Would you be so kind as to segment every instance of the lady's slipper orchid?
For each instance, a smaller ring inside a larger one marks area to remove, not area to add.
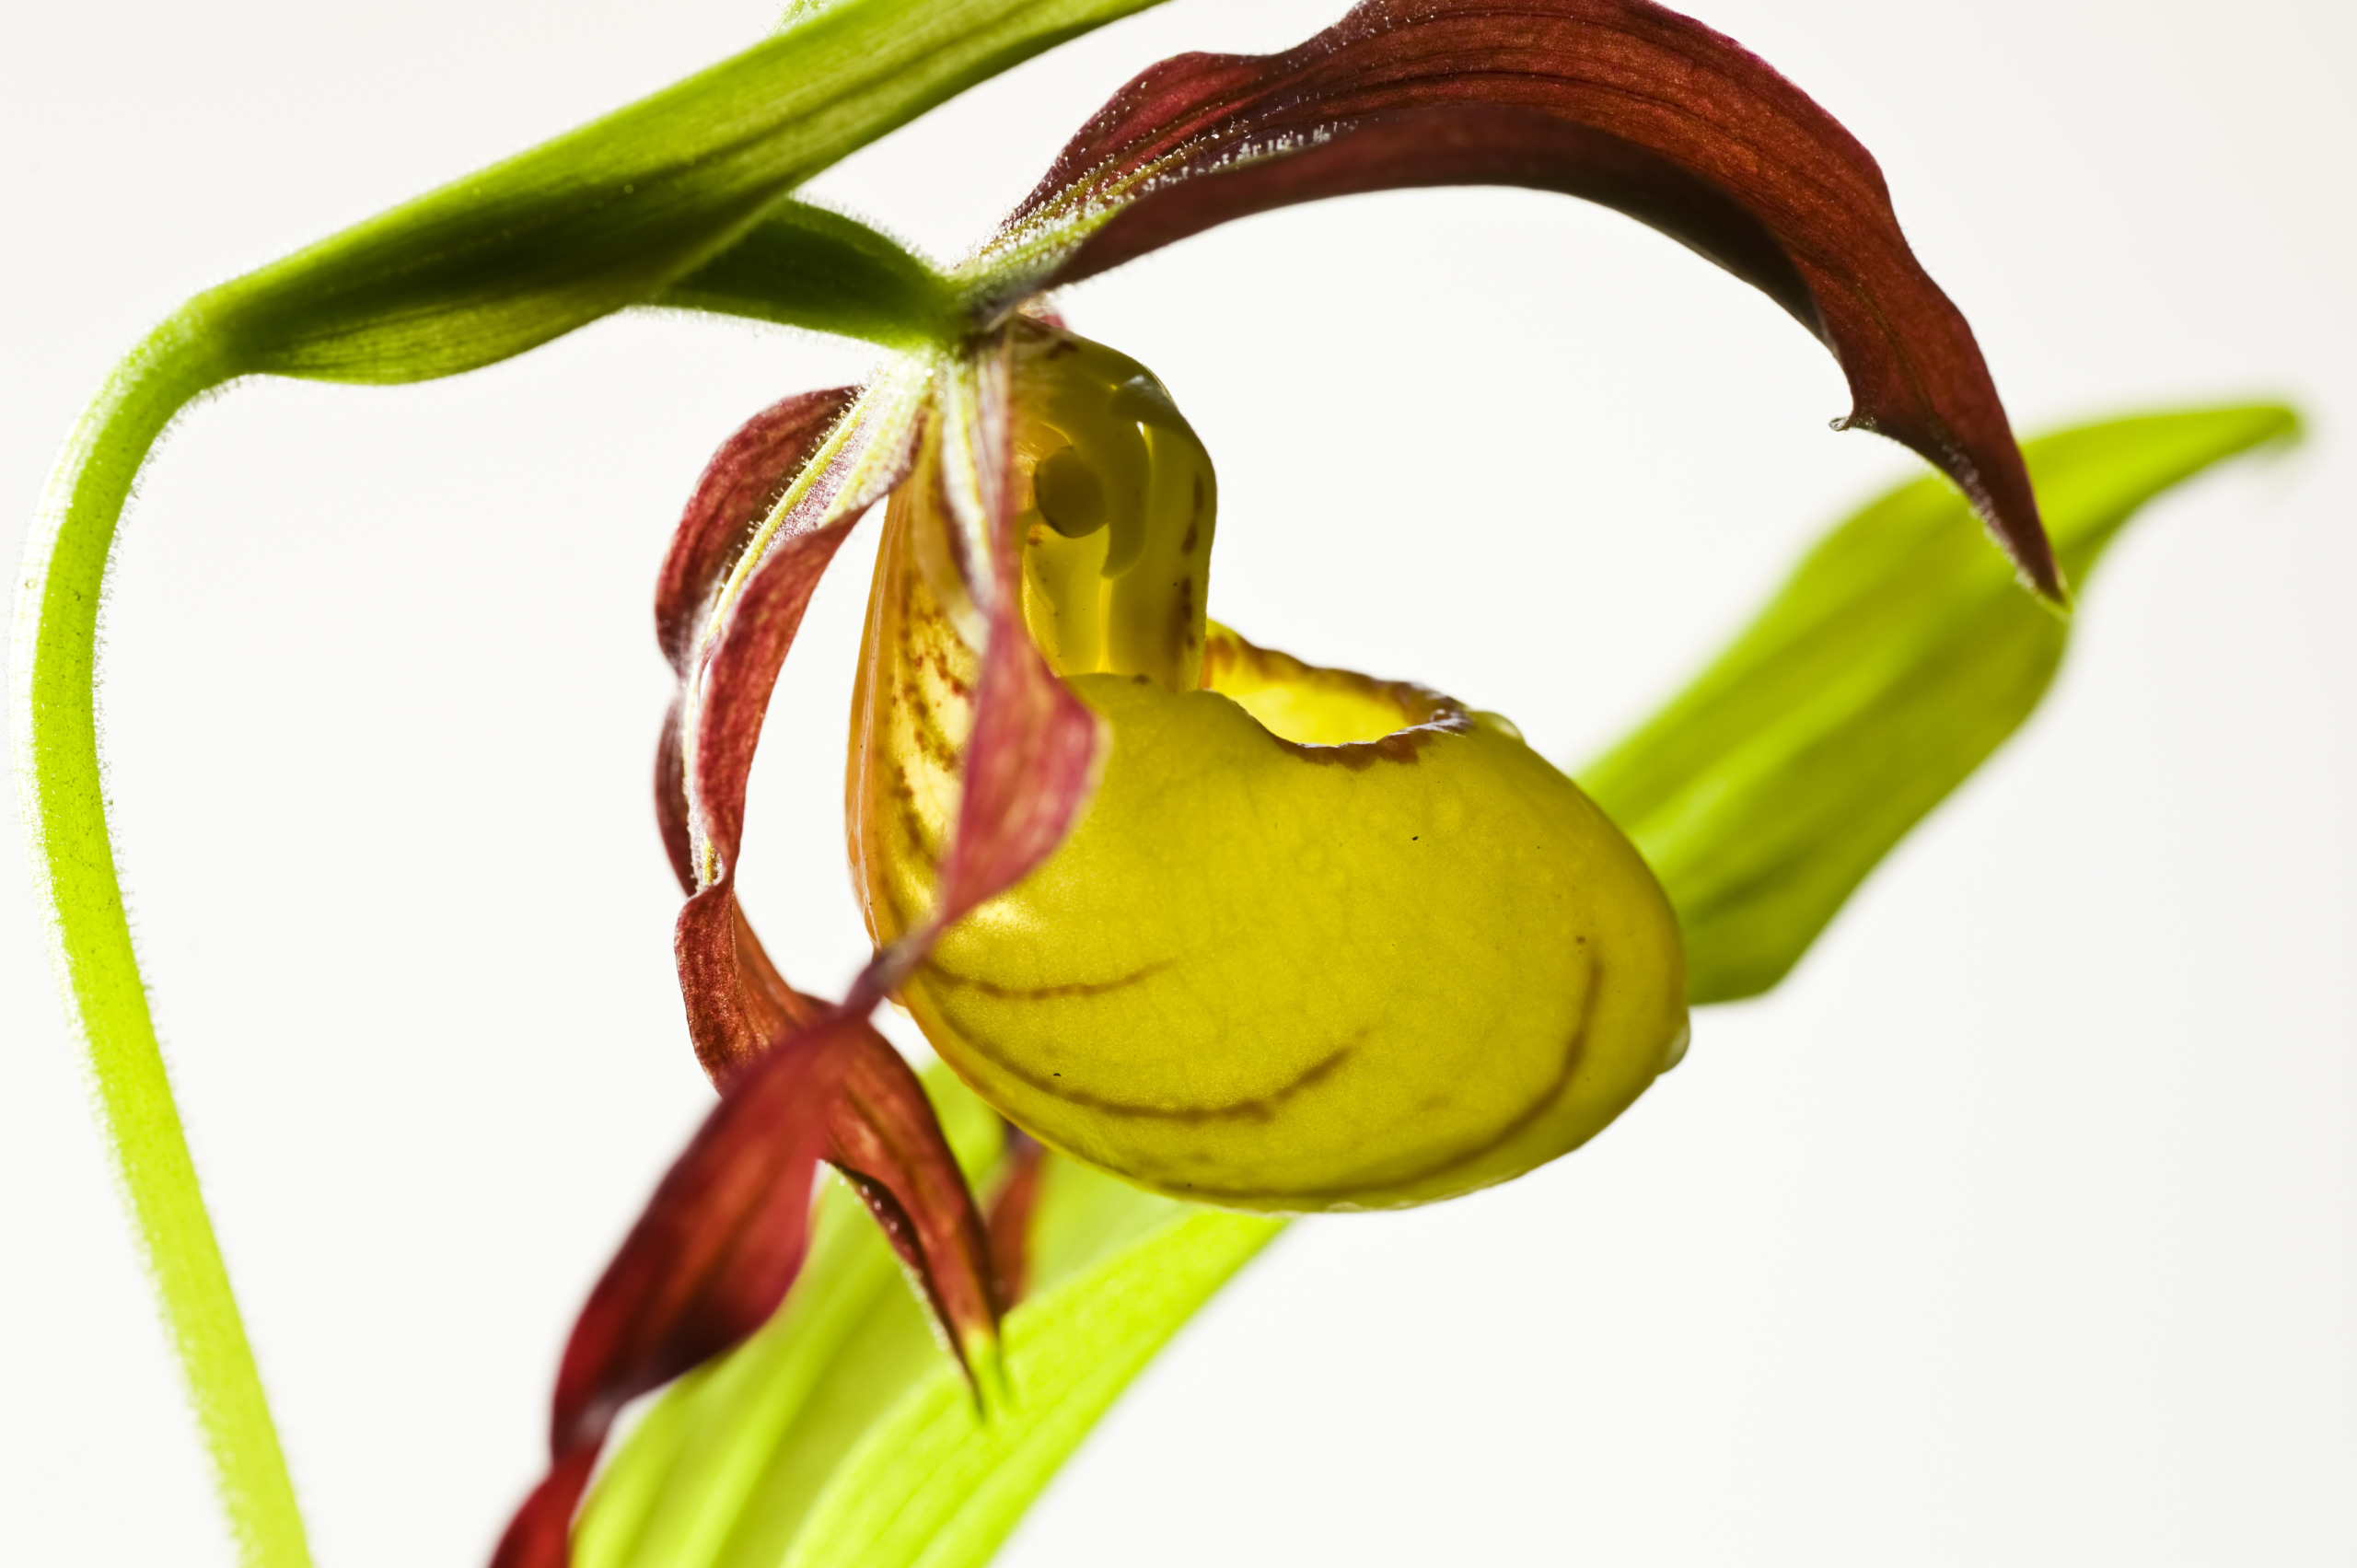
[[[1217,488],[1210,459],[1149,370],[1064,330],[1040,295],[1236,216],[1329,195],[1413,185],[1503,182],[1583,195],[1661,228],[1760,289],[1827,343],[1849,377],[1856,424],[1910,445],[1958,483],[2037,592],[2063,593],[2005,417],[1968,327],[1911,257],[1873,160],[1827,113],[1730,40],[1643,0],[1376,1],[1295,50],[1264,57],[1179,56],[1120,89],[956,281],[961,331],[887,367],[865,389],[794,397],[754,418],[717,455],[683,517],[657,590],[659,635],[681,683],[656,762],[658,813],[684,889],[676,949],[694,1048],[726,1095],[590,1297],[559,1376],[550,1474],[510,1527],[502,1563],[561,1562],[571,1516],[620,1405],[741,1339],[776,1307],[799,1261],[818,1162],[842,1168],[883,1222],[982,1389],[1016,1249],[983,1221],[915,1081],[865,1020],[887,995],[904,1001],[948,1063],[987,1100],[1039,1140],[1145,1186],[1234,1206],[1293,1211],[1422,1202],[1513,1177],[1590,1137],[1683,1051],[1686,990],[1676,920],[1646,865],[1606,816],[1500,719],[1418,687],[1303,665],[1206,620]],[[748,776],[769,695],[818,578],[863,512],[890,498],[861,663],[848,784],[851,852],[879,955],[839,1005],[795,991],[766,957],[734,894]],[[714,263],[673,290],[707,307],[771,314],[743,257]]]

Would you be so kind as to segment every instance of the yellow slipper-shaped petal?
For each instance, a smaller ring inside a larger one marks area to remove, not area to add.
[[[1593,1137],[1684,1051],[1683,958],[1674,915],[1649,869],[1616,826],[1504,721],[1416,687],[1306,666],[1202,621],[1209,470],[1167,398],[1133,363],[1090,345],[1018,362],[1017,471],[1039,471],[1025,565],[1033,636],[1113,736],[1102,782],[1078,829],[1042,866],[950,929],[899,994],[943,1058],[985,1098],[1044,1142],[1144,1187],[1228,1206],[1285,1211],[1387,1207],[1446,1198],[1519,1175]],[[965,640],[931,485],[912,484],[892,504],[864,649],[851,784],[853,853],[876,940],[888,944],[923,920],[954,807],[978,656]],[[1109,401],[1122,419],[1111,458],[1086,426]],[[1080,546],[1138,563],[1106,576],[1073,568]]]

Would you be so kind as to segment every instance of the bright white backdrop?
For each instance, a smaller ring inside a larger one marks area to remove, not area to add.
[[[1011,1543],[1007,1564],[2317,1563],[2357,1561],[2357,1032],[2351,1000],[2357,465],[2343,434],[2357,414],[2354,9],[2338,1],[1984,0],[1977,6],[1714,0],[1703,16],[1777,62],[1877,152],[1920,251],[1974,321],[2022,428],[2174,401],[2291,395],[2316,438],[2156,505],[2106,567],[2059,690],[2029,731],[1886,865],[1782,993],[1701,1016],[1689,1063],[1593,1148],[1505,1191],[1411,1214],[1299,1226],[1153,1368]],[[702,1106],[668,969],[672,895],[644,799],[664,684],[646,600],[668,523],[710,447],[765,400],[857,375],[861,353],[786,333],[655,317],[609,322],[514,364],[423,389],[248,386],[191,416],[152,471],[126,534],[107,627],[105,723],[131,899],[184,1110],[324,1564],[470,1563],[529,1477],[560,1335],[614,1237]],[[1563,199],[1486,191],[1362,199],[1236,224],[1075,293],[1071,319],[1158,369],[1220,461],[1225,510],[1213,610],[1260,639],[1501,708],[1559,761],[1588,756],[1689,671],[1817,529],[1911,466],[1895,447],[1824,428],[1844,405],[1834,367],[1780,312],[1658,237]],[[15,6],[0,25],[0,161],[7,185],[0,548],[12,560],[56,443],[114,356],[182,296],[741,47],[772,19],[756,1],[313,6]],[[24,1562],[226,1562],[189,1424],[137,1272],[12,853],[0,854],[0,1555]],[[1136,66],[1183,47],[1275,48],[1322,25],[1340,0],[1181,0],[1015,73],[828,174],[821,193],[946,256],[985,230],[1090,107]],[[835,981],[861,957],[839,845],[840,739],[863,566],[825,588],[772,723],[746,876],[756,917],[810,983]]]

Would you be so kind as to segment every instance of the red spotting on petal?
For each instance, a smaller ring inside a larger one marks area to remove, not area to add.
[[[1699,22],[1641,0],[1387,0],[1358,6],[1333,28],[1289,52],[1263,56],[1183,55],[1150,68],[1116,94],[1069,145],[1004,232],[1077,222],[1109,205],[1118,209],[1028,287],[1072,282],[1234,217],[1327,196],[1417,185],[1497,183],[1559,191],[1608,204],[1668,233],[1769,294],[1827,343],[1844,369],[1854,401],[1848,422],[1902,441],[1959,484],[2032,585],[2058,599],[2061,586],[2009,423],[1968,326],[1911,254],[1874,159],[1834,119],[1759,58]]]
[[[1002,604],[992,616],[990,637],[977,684],[974,724],[964,756],[961,801],[955,835],[942,861],[936,922],[943,927],[1018,880],[1056,849],[1076,821],[1097,780],[1103,751],[1102,722],[1059,680],[1033,644],[1016,607]]]
[[[993,594],[974,699],[974,717],[961,757],[959,813],[940,863],[935,903],[925,923],[875,959],[856,981],[843,1005],[863,1014],[893,991],[948,927],[980,904],[1013,885],[1051,854],[1076,823],[1099,777],[1107,738],[1104,724],[1056,676],[1031,639],[1014,591]],[[971,405],[960,416],[937,420],[944,447],[965,441],[964,461],[934,464],[935,505],[952,517],[958,510],[947,491],[953,468],[971,476],[993,559],[993,576],[1002,586],[1020,582],[1020,542],[1016,538],[1011,414],[1011,339],[1003,334],[995,348],[979,351]]]
[[[935,925],[945,929],[973,908],[1011,886],[1053,852],[1074,825],[1097,780],[1107,739],[1102,722],[1057,677],[1031,638],[1013,586],[1021,580],[1021,541],[1017,539],[1012,438],[1012,338],[982,362],[975,415],[964,427],[981,487],[997,582],[1010,587],[994,597],[975,693],[974,720],[962,758],[960,803],[956,829],[941,862]]]
[[[842,388],[795,395],[761,411],[730,437],[710,459],[683,513],[658,575],[656,606],[658,642],[678,674],[688,675],[702,618],[714,591],[761,522],[853,399],[856,389]]]

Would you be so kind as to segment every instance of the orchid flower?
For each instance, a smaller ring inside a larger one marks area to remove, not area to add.
[[[2281,410],[2138,426],[2120,449],[2156,456],[2049,541],[2026,464],[1968,325],[1910,251],[1874,159],[1829,114],[1735,41],[1647,0],[1371,0],[1298,48],[1265,56],[1179,55],[1116,90],[998,231],[948,273],[787,192],[823,164],[993,69],[1136,6],[845,0],[668,95],[191,303],[129,362],[62,463],[47,534],[35,541],[19,727],[76,1008],[119,1124],[162,1109],[168,1137],[122,1146],[133,1199],[185,1343],[250,1561],[301,1561],[300,1528],[176,1128],[121,924],[88,728],[87,613],[122,501],[147,446],[191,397],[250,373],[405,381],[482,365],[638,303],[777,320],[865,337],[890,354],[865,386],[787,396],[726,440],[688,502],[656,586],[657,636],[679,686],[656,753],[656,818],[684,895],[675,949],[691,1048],[722,1096],[588,1297],[557,1374],[548,1470],[497,1549],[506,1568],[566,1562],[584,1499],[623,1408],[764,1332],[803,1273],[821,1170],[840,1171],[909,1272],[981,1420],[1016,1432],[1044,1388],[1004,1364],[998,1326],[1024,1293],[1044,1161],[1057,1156],[1163,1197],[1274,1214],[1422,1204],[1515,1178],[1594,1137],[1686,1052],[1689,1007],[1772,985],[1868,867],[2026,714],[2060,651],[2066,584],[2146,494],[2290,426]],[[1529,748],[1510,720],[1409,681],[1313,666],[1209,618],[1219,492],[1213,459],[1152,369],[1069,327],[1053,291],[1233,218],[1332,195],[1442,184],[1513,184],[1599,202],[1664,232],[1757,288],[1835,354],[1853,400],[1843,423],[1903,443],[1946,479],[1875,523],[1929,538],[1903,573],[1867,558],[1835,593],[1805,574],[1731,668],[1578,784]],[[764,948],[736,893],[750,772],[772,691],[818,582],[853,527],[884,508],[848,752],[848,846],[877,957],[840,1000],[800,991]],[[1794,691],[1868,669],[1890,662],[1841,726],[1846,747],[1915,726],[1904,786],[1867,773],[1821,789],[1838,824],[1794,814],[1789,751],[1776,790],[1747,799],[1698,784],[1794,711]],[[978,1156],[871,1019],[900,1004],[1012,1141]],[[2003,554],[1941,556],[1967,509]],[[1920,645],[1892,629],[1888,606],[1924,612]]]
[[[667,1181],[586,1308],[559,1379],[551,1472],[502,1546],[502,1563],[557,1562],[589,1469],[620,1406],[749,1334],[783,1299],[805,1240],[807,1170],[828,1159],[866,1197],[984,1390],[1004,1288],[986,1228],[914,1078],[866,1017],[893,995],[969,1086],[1044,1144],[1145,1188],[1233,1207],[1293,1212],[1427,1202],[1515,1177],[1594,1136],[1686,1050],[1688,979],[1676,913],[1630,841],[1504,719],[1419,687],[1305,665],[1207,621],[1218,491],[1211,458],[1151,370],[1062,326],[1045,292],[1231,217],[1330,194],[1418,184],[1510,181],[1592,198],[1660,227],[1761,289],[1835,351],[1855,398],[1846,424],[1892,434],[1941,468],[1972,503],[2033,592],[2060,604],[2063,585],[1997,394],[1964,320],[1913,260],[1871,158],[1829,115],[1732,41],[1643,0],[1549,0],[1503,6],[1365,5],[1296,49],[1264,57],[1179,56],[1120,87],[954,282],[964,317],[956,343],[896,361],[865,389],[793,397],[757,415],[718,454],[687,508],[659,582],[657,627],[682,686],[657,754],[656,797],[687,902],[676,938],[692,1040],[727,1098]],[[877,958],[839,1005],[795,991],[762,950],[734,895],[747,782],[768,698],[818,578],[861,515],[889,497],[853,706],[848,834]],[[681,292],[726,302],[736,276],[705,273]]]

